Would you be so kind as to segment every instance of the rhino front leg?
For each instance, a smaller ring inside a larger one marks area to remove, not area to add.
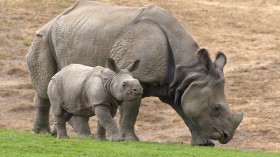
[[[98,121],[97,126],[97,133],[96,138],[100,140],[106,140],[106,130],[100,123],[100,121]],[[111,116],[114,118],[117,112],[117,109],[113,110],[111,110]]]
[[[37,93],[34,98],[35,105],[36,111],[35,120],[33,126],[32,132],[35,134],[44,133],[50,133],[49,115],[50,107],[50,103],[49,99],[41,98]]]
[[[82,136],[92,136],[90,128],[88,123],[89,119],[89,117],[84,117],[72,116],[68,122],[73,128],[77,134],[77,135]]]
[[[123,103],[120,107],[120,122],[119,120],[120,126],[120,131],[123,138],[127,141],[139,141],[139,139],[135,133],[134,128],[139,111],[140,103],[141,103],[141,99],[130,102],[123,102]]]
[[[110,109],[106,106],[99,105],[99,106],[94,107],[95,115],[97,116],[98,120],[103,128],[108,132],[111,141],[122,141],[124,140],[121,135],[118,128],[117,129],[117,125],[112,116],[110,112]]]
[[[106,140],[106,131],[100,123],[98,120],[97,129],[96,139],[102,140]]]

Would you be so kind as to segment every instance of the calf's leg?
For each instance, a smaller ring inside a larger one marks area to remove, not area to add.
[[[89,121],[89,117],[84,117],[72,116],[68,122],[73,128],[78,135],[85,136],[92,136],[88,122]]]
[[[102,105],[94,107],[95,115],[97,116],[98,120],[103,128],[108,132],[111,141],[122,141],[124,140],[120,134],[119,130],[116,123],[111,115],[110,110],[107,106],[100,106]]]
[[[72,115],[65,112],[64,112],[62,108],[61,109],[62,114],[55,114],[55,125],[53,131],[52,129],[52,134],[55,133],[57,134],[57,138],[68,138],[66,127],[66,122],[70,119]]]
[[[57,125],[54,125],[54,126],[51,131],[51,134],[55,137],[57,137]],[[65,113],[64,116],[65,121],[67,122],[72,116],[73,115],[69,113]]]
[[[105,140],[106,138],[106,131],[102,126],[98,120],[97,129],[97,134],[96,138],[100,140]],[[113,109],[111,111],[111,116],[114,118],[117,112],[117,108]]]

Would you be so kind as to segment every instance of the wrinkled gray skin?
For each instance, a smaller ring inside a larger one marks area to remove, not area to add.
[[[98,119],[97,132],[97,139],[106,139],[106,129],[110,137],[110,141],[120,141],[124,140],[121,135],[117,126],[113,118],[117,111],[118,106],[124,101],[132,101],[141,98],[143,93],[143,89],[138,80],[133,78],[130,72],[136,70],[139,64],[139,59],[133,63],[126,69],[119,69],[116,65],[113,59],[108,59],[108,68],[104,68],[100,66],[92,67],[86,66],[79,64],[72,64],[65,67],[63,69],[53,76],[48,86],[48,94],[51,104],[51,108],[55,117],[55,125],[51,133],[58,138],[63,138],[68,137],[66,129],[66,123],[73,115],[83,117],[90,117],[96,115]]]
[[[36,133],[50,132],[49,121],[49,109],[50,105],[47,93],[47,85],[52,76],[60,69],[72,63],[78,63],[91,66],[105,66],[106,58],[110,57],[114,59],[119,67],[125,67],[136,59],[142,60],[138,69],[132,73],[134,78],[138,79],[144,89],[143,97],[152,96],[158,96],[162,101],[171,105],[174,109],[182,118],[192,134],[192,145],[200,145],[213,146],[214,144],[211,139],[218,140],[222,143],[227,143],[233,136],[236,129],[242,120],[244,114],[240,113],[233,114],[230,110],[224,94],[224,85],[223,68],[226,63],[226,56],[222,53],[217,54],[214,64],[211,60],[207,50],[200,48],[191,36],[178,21],[174,16],[167,11],[159,7],[153,6],[145,8],[114,6],[102,3],[82,1],[78,2],[56,17],[43,27],[36,32],[36,36],[27,54],[27,60],[32,80],[33,86],[37,93],[35,97],[36,115],[33,130]],[[124,102],[120,110],[120,129],[122,136],[125,140],[139,140],[134,131],[134,127],[139,110],[140,99],[133,102]],[[87,118],[71,117],[70,123],[78,134],[90,134]]]

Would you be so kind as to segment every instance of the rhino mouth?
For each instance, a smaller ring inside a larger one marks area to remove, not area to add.
[[[220,138],[219,143],[224,144],[228,143],[229,142],[231,138],[227,133],[223,131],[221,134],[221,140]]]
[[[222,138],[222,134],[219,132],[221,131],[219,131],[215,128],[213,128],[214,132],[215,133],[211,133],[209,136],[210,139],[217,140],[221,140]]]
[[[219,138],[218,138],[215,140],[220,140],[218,141],[222,144],[225,144],[229,142],[231,138],[229,135],[229,134],[222,130],[219,130],[215,128],[213,129],[217,132],[213,134],[219,134]],[[214,141],[215,139],[214,139],[212,138]]]
[[[229,134],[224,131],[216,129],[217,128],[212,128],[216,131],[215,132],[211,134],[209,138],[214,140],[218,140],[220,142],[218,143],[225,144],[229,142],[231,138],[230,138]]]
[[[127,99],[125,100],[129,101],[136,100],[136,99],[140,99],[142,96],[142,94],[140,93],[128,93],[127,95]]]

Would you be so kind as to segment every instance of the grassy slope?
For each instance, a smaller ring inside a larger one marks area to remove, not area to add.
[[[201,156],[218,157],[237,156],[239,157],[243,156],[246,157],[252,156],[257,157],[276,156],[280,156],[280,154],[272,153],[254,152],[235,150],[217,148],[205,147],[193,147],[188,145],[170,144],[161,144],[146,142],[117,142],[99,141],[88,138],[55,139],[49,135],[36,135],[36,136],[29,132],[17,131],[2,129],[0,129],[0,156],[60,156],[103,156],[107,157],[114,156],[131,156],[135,157],[140,156],[174,156],[178,157],[180,156],[197,157]]]

